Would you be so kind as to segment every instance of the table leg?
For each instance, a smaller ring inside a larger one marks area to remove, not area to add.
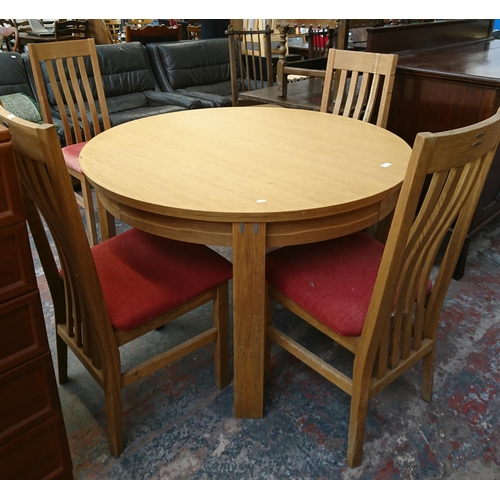
[[[236,418],[263,418],[264,372],[264,358],[266,313],[265,270],[266,231],[266,223],[233,223],[233,305],[234,327],[234,413]]]

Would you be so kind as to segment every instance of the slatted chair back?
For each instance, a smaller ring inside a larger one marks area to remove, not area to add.
[[[327,112],[331,109],[333,113],[372,123],[385,128],[387,123],[398,57],[396,54],[385,54],[331,49],[328,55],[320,112]]]
[[[295,256],[286,247],[275,252],[274,260],[268,260],[268,281],[274,282],[281,266],[287,266],[285,278],[280,277],[277,285],[270,286],[270,295],[332,339],[354,353],[352,371],[346,373],[318,358],[273,326],[268,328],[268,336],[352,396],[347,460],[351,468],[360,465],[369,400],[422,359],[422,398],[431,401],[436,343],[440,315],[448,288],[500,139],[500,111],[485,121],[464,128],[438,133],[420,133],[416,137],[385,248],[366,234],[361,233],[295,250]],[[317,280],[326,275],[333,288],[328,296],[323,289],[317,292],[324,297],[325,309],[311,311],[320,301],[311,290],[310,282]],[[307,277],[304,264],[314,260],[319,263],[314,269],[314,276]],[[347,323],[359,322],[359,331],[341,332]],[[300,292],[295,285],[299,268],[306,289]],[[362,289],[369,301],[363,316],[364,300],[356,291]],[[297,305],[307,293],[307,307]],[[347,269],[352,271],[343,278],[338,278]],[[334,304],[343,301],[336,314]],[[358,276],[356,268],[367,270]],[[452,228],[451,237],[446,244],[446,238]],[[345,281],[334,283],[337,278]],[[321,320],[316,319],[324,312]]]
[[[275,32],[267,26],[265,30],[236,30],[230,25],[226,31],[229,41],[230,65],[232,93],[232,102],[233,106],[241,105],[239,98],[239,92],[245,90],[255,90],[269,86],[273,86],[274,81],[272,63],[271,40],[271,35]]]
[[[104,19],[104,22],[111,36],[112,42],[115,43],[120,43],[122,42],[121,33],[121,20],[119,19]]]
[[[199,40],[201,37],[201,25],[188,25],[187,28],[187,36],[188,40]]]
[[[104,391],[110,450],[115,457],[124,449],[121,389],[210,343],[214,342],[215,375],[217,387],[223,388],[230,382],[229,353],[228,281],[231,277],[231,263],[205,246],[173,241],[131,229],[91,249],[88,244],[69,178],[55,127],[48,124],[37,125],[13,116],[0,105],[0,122],[10,129],[19,177],[25,191],[27,217],[53,299],[55,313],[59,382],[67,382],[67,350],[68,346]],[[122,372],[119,348],[206,303],[213,304],[213,323],[210,328],[177,345],[170,344],[162,353],[155,350],[154,356]],[[43,216],[54,241],[60,265],[59,271],[39,214]]]
[[[151,43],[174,42],[181,40],[181,30],[178,26],[156,25],[147,25],[140,27],[134,27],[126,24],[125,29],[125,41],[128,42],[138,41],[145,45]]]
[[[30,59],[43,118],[46,123],[52,123],[52,107],[56,106],[59,112],[66,143],[68,145],[87,141],[102,131],[111,127],[94,40],[90,39],[59,42],[39,44],[32,44],[30,48]],[[75,127],[76,122],[81,126]]]
[[[56,20],[54,23],[54,33],[56,42],[59,41],[80,39],[84,39],[89,38],[89,21],[85,19],[72,19],[70,20],[64,20],[66,21]]]

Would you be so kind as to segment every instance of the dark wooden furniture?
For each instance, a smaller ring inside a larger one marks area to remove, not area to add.
[[[366,50],[372,52],[389,53],[427,49],[451,45],[457,43],[480,40],[491,36],[493,20],[485,19],[477,20],[455,20],[437,21],[409,24],[393,25],[367,28],[367,43]]]
[[[320,109],[323,89],[324,78],[311,78],[302,80],[287,84],[287,95],[283,97],[279,96],[280,91],[278,86],[274,86],[256,90],[242,92],[239,96],[243,99],[251,100],[266,104],[271,104],[289,108],[319,111]]]
[[[424,131],[436,132],[470,125],[493,115],[500,106],[500,41],[491,39],[456,44],[449,46],[399,55],[398,64],[387,128],[401,137],[412,145],[417,133]],[[463,277],[470,238],[481,228],[500,213],[500,153],[497,152],[470,227],[454,278],[459,279]]]
[[[163,25],[147,25],[139,27],[135,27],[128,25],[125,26],[125,41],[128,42],[138,41],[145,45],[151,43],[174,42],[181,40],[182,31],[176,26],[169,26],[161,24]]]
[[[26,45],[33,43],[41,43],[54,42],[55,40],[55,35],[45,36],[40,36],[32,35],[26,32],[18,31],[19,48],[19,52],[23,52]]]
[[[62,21],[56,20],[54,23],[54,29],[55,41],[73,40],[89,38],[89,21],[81,19],[74,19],[70,20]]]
[[[72,465],[45,327],[40,297],[36,280],[25,219],[25,213],[8,130],[0,124],[0,465],[0,479],[72,479]]]
[[[241,90],[255,90],[273,86],[273,72],[271,46],[271,35],[274,31],[267,26],[265,30],[236,30],[230,25],[226,31],[229,41],[230,69],[231,79],[232,101],[232,106],[239,106],[249,104],[240,96]]]

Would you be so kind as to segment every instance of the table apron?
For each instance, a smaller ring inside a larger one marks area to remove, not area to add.
[[[393,210],[397,200],[399,188],[381,201],[374,201],[372,204],[345,212],[324,216],[319,216],[289,221],[255,221],[255,223],[266,222],[266,246],[273,247],[316,242],[343,236],[369,227],[385,217]],[[183,241],[208,245],[233,246],[233,227],[234,221],[215,221],[195,220],[159,214],[129,206],[107,197],[100,193],[99,198],[106,210],[123,222],[139,229],[161,236]]]

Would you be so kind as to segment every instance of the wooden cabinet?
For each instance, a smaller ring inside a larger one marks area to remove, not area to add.
[[[48,344],[41,302],[35,275],[19,183],[13,162],[13,153],[8,130],[0,124],[0,479],[72,479],[72,464],[56,384],[54,370]]]
[[[494,115],[500,105],[500,41],[490,39],[460,43],[431,49],[399,54],[398,63],[387,129],[395,133],[412,145],[417,132],[438,132],[470,125]],[[454,277],[459,280],[464,272],[468,248],[471,237],[488,222],[500,214],[500,148],[494,159],[466,239]]]

